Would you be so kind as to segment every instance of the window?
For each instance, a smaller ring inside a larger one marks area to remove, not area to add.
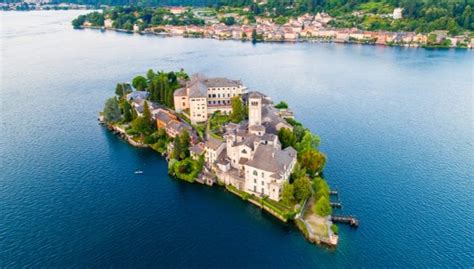
[[[254,192],[257,192],[256,187],[255,185],[254,188]]]
[[[184,107],[185,106],[185,102],[183,102],[182,106]]]
[[[264,186],[264,181],[261,181],[261,185]]]
[[[261,188],[261,193],[264,194],[264,188]]]
[[[263,179],[264,177],[264,172],[261,173],[262,177]]]
[[[255,169],[253,172],[253,175],[256,175],[254,176],[258,175],[257,171]]]
[[[254,184],[256,184],[256,179],[254,179]]]
[[[220,94],[216,95],[219,97],[217,98],[220,98]]]

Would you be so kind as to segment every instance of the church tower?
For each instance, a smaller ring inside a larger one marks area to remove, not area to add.
[[[262,99],[260,95],[258,93],[252,92],[249,96],[248,102],[249,104],[249,127],[256,126],[258,126],[262,124]]]

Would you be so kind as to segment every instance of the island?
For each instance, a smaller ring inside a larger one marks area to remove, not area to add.
[[[241,81],[224,78],[211,78],[201,74],[188,75],[184,70],[173,72],[154,72],[151,68],[144,76],[137,76],[129,83],[117,83],[114,96],[106,101],[104,109],[99,115],[99,121],[136,147],[148,147],[156,151],[168,160],[169,174],[178,179],[192,183],[196,182],[210,186],[219,186],[262,209],[283,222],[294,222],[309,241],[334,247],[338,244],[338,228],[333,222],[338,221],[357,226],[355,219],[332,215],[332,207],[337,207],[338,203],[332,203],[329,196],[336,191],[331,191],[323,175],[323,170],[327,157],[319,150],[320,138],[296,120],[292,111],[284,101],[275,104],[270,97],[260,92],[248,90]]]
[[[102,11],[79,16],[71,22],[74,28],[97,28],[124,32],[166,36],[179,36],[195,38],[210,38],[222,40],[237,40],[254,42],[328,42],[413,47],[438,48],[474,48],[474,37],[472,31],[474,27],[474,18],[470,4],[462,3],[452,5],[444,1],[427,1],[413,5],[408,1],[354,1],[352,5],[343,1],[334,1],[334,3],[310,3],[318,1],[288,1],[220,1],[226,4],[207,7],[154,7],[132,6],[104,7]]]

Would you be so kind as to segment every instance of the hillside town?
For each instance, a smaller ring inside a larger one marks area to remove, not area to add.
[[[205,25],[159,25],[144,28],[139,18],[131,30],[125,30],[131,32],[169,36],[176,36],[210,38],[222,40],[237,40],[257,42],[321,42],[352,43],[393,46],[418,47],[441,47],[474,48],[474,40],[469,33],[453,36],[449,35],[447,30],[440,30],[429,33],[374,31],[368,31],[355,28],[339,28],[331,27],[330,22],[335,19],[323,11],[313,15],[308,13],[295,18],[291,18],[284,24],[277,23],[273,18],[255,16],[255,22],[249,22],[247,18],[236,13],[228,13],[217,16],[210,16],[201,9],[190,9],[182,7],[169,7],[170,13],[178,16],[186,12],[193,12],[194,16],[204,21]],[[117,29],[114,20],[106,16],[103,23],[103,29]],[[395,9],[392,14],[384,15],[396,20],[402,18],[402,9]],[[94,27],[93,23],[85,21],[82,27]],[[233,24],[224,23],[225,18],[232,18]],[[362,16],[361,12],[354,12],[353,16]]]
[[[210,186],[224,186],[226,190],[261,208],[277,218],[285,222],[292,220],[311,242],[335,247],[338,242],[337,227],[332,220],[328,185],[320,175],[324,165],[325,156],[317,150],[319,139],[295,120],[293,113],[283,101],[275,105],[269,96],[257,91],[248,91],[241,81],[224,78],[210,78],[198,73],[188,78],[179,80],[178,87],[173,93],[173,108],[158,102],[152,101],[149,89],[136,89],[138,79],[134,79],[134,86],[127,84],[127,89],[118,87],[119,100],[121,104],[109,111],[109,102],[117,102],[117,98],[111,98],[106,103],[106,107],[100,115],[99,120],[134,146],[141,147],[149,147],[161,153],[169,162],[169,173],[177,178],[190,182],[196,182]],[[156,75],[149,72],[151,86]]]

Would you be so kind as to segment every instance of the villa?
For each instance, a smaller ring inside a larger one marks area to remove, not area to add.
[[[228,78],[207,78],[199,74],[194,74],[183,88],[179,89],[174,92],[174,98],[175,110],[178,112],[183,112],[187,114],[193,124],[207,121],[209,115],[217,111],[221,111],[224,114],[228,114],[232,111],[231,104],[231,97],[240,96],[245,92],[245,88],[240,81],[227,79]]]

